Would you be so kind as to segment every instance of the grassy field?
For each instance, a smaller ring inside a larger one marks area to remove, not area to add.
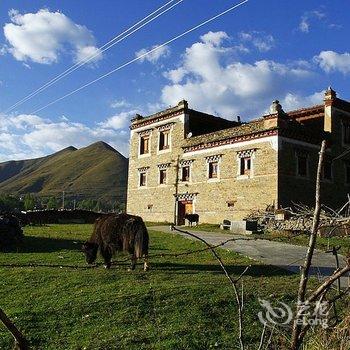
[[[122,264],[109,270],[101,268],[87,269],[80,248],[81,242],[88,238],[92,227],[88,225],[52,225],[43,227],[25,227],[25,249],[19,252],[0,253],[0,283],[1,299],[0,305],[29,339],[33,349],[185,349],[238,349],[236,313],[237,309],[231,289],[217,264],[208,251],[179,258],[168,257],[151,259],[151,270],[144,273],[139,265],[134,273],[126,271],[128,265]],[[258,320],[257,314],[261,309],[258,298],[285,302],[292,305],[299,278],[277,268],[258,264],[231,252],[219,250],[232,275],[239,275],[247,264],[253,264],[244,280],[245,302],[245,336],[248,349],[257,349],[262,326]],[[150,254],[178,252],[203,248],[201,243],[190,241],[178,236],[150,231],[151,239]],[[80,268],[21,267],[17,268],[1,267],[5,263],[25,264],[30,263],[60,264],[64,265],[77,264]],[[11,349],[12,339],[4,328],[0,325],[0,349]]]

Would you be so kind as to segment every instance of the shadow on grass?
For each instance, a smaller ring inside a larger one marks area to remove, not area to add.
[[[218,273],[222,274],[224,272],[219,265],[211,264],[188,264],[165,262],[151,262],[151,269],[169,271],[177,271],[180,273],[209,272]],[[259,277],[260,276],[287,276],[292,275],[295,273],[274,266],[266,265],[252,265],[245,274],[247,276]],[[226,265],[225,267],[229,273],[235,275],[239,275],[243,272],[246,267],[245,265]]]
[[[59,239],[53,238],[39,237],[25,236],[24,241],[17,249],[14,249],[10,252],[29,253],[43,253],[59,251],[64,250],[81,250],[82,242],[77,240]]]

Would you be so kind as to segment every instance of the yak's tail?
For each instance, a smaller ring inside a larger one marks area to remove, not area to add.
[[[137,223],[137,228],[135,236],[135,243],[134,250],[135,258],[147,257],[148,253],[149,237],[147,229],[143,221],[141,221]]]

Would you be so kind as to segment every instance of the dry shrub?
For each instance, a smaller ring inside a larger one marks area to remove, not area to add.
[[[331,329],[320,330],[317,332],[313,333],[305,344],[303,348],[305,350],[350,350],[350,314],[344,318],[344,320],[335,327]]]

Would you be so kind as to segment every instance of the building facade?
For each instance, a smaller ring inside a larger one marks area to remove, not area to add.
[[[322,202],[336,209],[343,204],[350,189],[350,163],[346,154],[334,162],[332,161],[350,147],[350,103],[336,97],[336,93],[330,88],[325,92],[324,104],[285,113],[277,100],[270,106],[270,114],[246,123],[239,121],[230,121],[190,109],[186,101],[182,101],[176,106],[147,117],[137,116],[131,121],[131,126],[127,209],[128,213],[140,215],[147,221],[184,223],[184,214],[189,213],[199,213],[201,223],[219,223],[223,220],[241,220],[253,210],[263,209],[272,204],[275,208],[289,206],[294,202],[312,205],[314,198],[315,177],[321,140],[327,139],[328,145],[322,180]]]

